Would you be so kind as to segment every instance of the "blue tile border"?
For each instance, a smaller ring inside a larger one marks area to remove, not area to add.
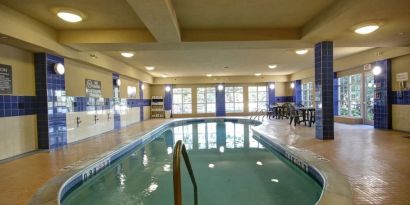
[[[36,110],[34,106],[34,102],[36,101],[36,97],[34,96],[20,96],[4,95],[0,95],[0,117],[8,117],[17,116],[32,115],[36,114]]]
[[[275,102],[278,103],[293,102],[294,98],[293,96],[276,96],[275,98]]]
[[[268,83],[268,91],[269,101],[269,105],[275,104],[276,103],[275,90],[277,89],[270,89],[270,84],[276,85],[275,84],[274,82],[270,82],[272,83]]]
[[[296,80],[294,83],[295,85],[293,93],[294,97],[294,101],[296,105],[298,105],[302,104],[302,90],[301,86],[302,86],[301,80]]]
[[[372,67],[377,66],[381,66],[382,70],[381,74],[374,76],[374,82],[376,86],[375,90],[374,109],[374,127],[384,129],[392,129],[392,110],[393,92],[391,92],[391,60],[389,59],[378,61],[372,64]]]
[[[392,91],[392,104],[401,105],[410,105],[410,90],[407,90],[403,91]]]

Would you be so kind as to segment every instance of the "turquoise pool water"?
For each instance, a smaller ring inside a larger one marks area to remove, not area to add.
[[[208,123],[193,123],[167,129],[152,141],[139,147],[89,180],[69,194],[63,201],[62,205],[84,205],[88,204],[109,205],[117,204],[126,205],[173,205],[172,164],[172,155],[174,143],[179,140],[183,140],[188,152],[198,185],[199,205],[272,205],[276,204],[303,205],[315,204],[320,197],[322,189],[320,185],[300,169],[285,159],[280,155],[265,148],[262,143],[252,137],[252,133],[248,124],[228,122],[210,122]],[[182,166],[182,187],[184,204],[193,204],[193,188],[184,164]]]

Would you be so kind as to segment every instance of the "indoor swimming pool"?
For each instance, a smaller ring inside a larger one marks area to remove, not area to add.
[[[198,186],[199,205],[225,205],[229,204],[244,205],[301,204],[305,205],[314,204],[319,200],[322,192],[322,186],[305,172],[278,153],[266,148],[270,146],[253,136],[250,123],[236,121],[203,121],[201,122],[189,122],[173,126],[169,126],[139,145],[119,159],[109,165],[100,172],[94,176],[87,176],[82,178],[84,182],[65,196],[62,201],[62,205],[84,205],[88,204],[109,205],[117,204],[156,205],[173,205],[172,157],[174,144],[181,139],[187,148],[188,153]],[[193,190],[186,167],[182,164],[182,191],[184,204],[193,204]]]

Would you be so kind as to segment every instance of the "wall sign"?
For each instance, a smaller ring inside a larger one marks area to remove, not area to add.
[[[102,97],[101,85],[101,81],[94,80],[88,79],[86,79],[85,82],[86,93],[86,97],[93,98],[98,98]]]
[[[0,94],[12,94],[12,67],[9,65],[0,64]]]
[[[397,73],[396,76],[396,81],[399,82],[404,81],[408,81],[408,72],[405,72],[401,73]]]

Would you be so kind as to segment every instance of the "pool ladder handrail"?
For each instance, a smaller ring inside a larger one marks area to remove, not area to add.
[[[185,162],[194,190],[194,205],[198,205],[197,183],[196,182],[195,178],[189,158],[185,146],[182,142],[182,140],[178,140],[174,148],[173,161],[173,176],[174,198],[174,205],[182,205],[182,201],[181,180],[181,175],[180,168],[181,154]]]
[[[261,110],[256,110],[256,111],[253,116],[252,114],[250,117],[251,120],[255,120],[257,119],[259,120],[262,115],[262,122],[267,112],[267,109],[259,109]]]

